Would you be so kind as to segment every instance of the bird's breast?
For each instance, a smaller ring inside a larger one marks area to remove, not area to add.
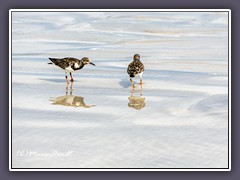
[[[79,69],[80,68],[80,64],[76,63],[74,63],[74,69]]]

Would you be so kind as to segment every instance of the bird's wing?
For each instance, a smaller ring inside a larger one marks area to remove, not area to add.
[[[135,67],[132,61],[128,66],[127,73],[130,74],[135,71]]]
[[[139,67],[140,71],[144,72],[142,71],[144,71],[144,66],[142,62],[140,60],[137,65]]]
[[[67,62],[73,69],[75,69],[80,66],[80,60],[76,58],[68,57],[62,59]]]
[[[53,58],[49,58],[53,63],[63,69],[67,68],[68,66],[69,68],[69,62],[65,60],[64,61],[64,57],[63,59]]]
[[[70,63],[74,64],[75,63],[79,63],[80,60],[76,58],[69,57],[65,57],[64,59],[63,57],[63,60],[69,63],[70,65]]]
[[[128,70],[127,71],[129,75],[130,75],[134,73],[134,74],[138,74],[144,71],[144,66],[142,62],[138,61],[136,62],[131,62],[128,67]]]

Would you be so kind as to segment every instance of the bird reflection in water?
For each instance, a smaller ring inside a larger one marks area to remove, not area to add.
[[[90,108],[96,106],[94,105],[86,105],[84,101],[84,98],[80,96],[76,96],[72,94],[73,88],[73,81],[72,83],[71,81],[70,86],[69,88],[67,83],[66,88],[66,94],[65,96],[61,96],[53,98],[50,99],[51,102],[52,100],[52,104],[55,105],[69,106],[76,107]],[[70,93],[69,91],[70,89]]]
[[[133,95],[137,93],[136,92],[134,88],[131,90],[131,95],[128,97],[129,101],[128,106],[131,108],[135,108],[133,109],[139,110],[145,107],[145,99],[142,94],[142,86],[140,89],[140,96],[137,96]]]

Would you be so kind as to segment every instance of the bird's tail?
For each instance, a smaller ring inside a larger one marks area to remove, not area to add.
[[[130,73],[130,77],[132,78],[136,76],[135,75],[134,73]]]
[[[54,63],[55,65],[56,61],[57,61],[61,60],[57,58],[49,58],[49,60],[53,61],[47,64],[53,64]]]

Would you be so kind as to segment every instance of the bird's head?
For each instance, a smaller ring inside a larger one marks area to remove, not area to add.
[[[91,62],[91,61],[88,57],[84,57],[81,59],[84,65],[89,64],[90,64],[95,66],[95,64]]]
[[[133,57],[133,60],[140,60],[140,55],[139,54],[135,54]]]

